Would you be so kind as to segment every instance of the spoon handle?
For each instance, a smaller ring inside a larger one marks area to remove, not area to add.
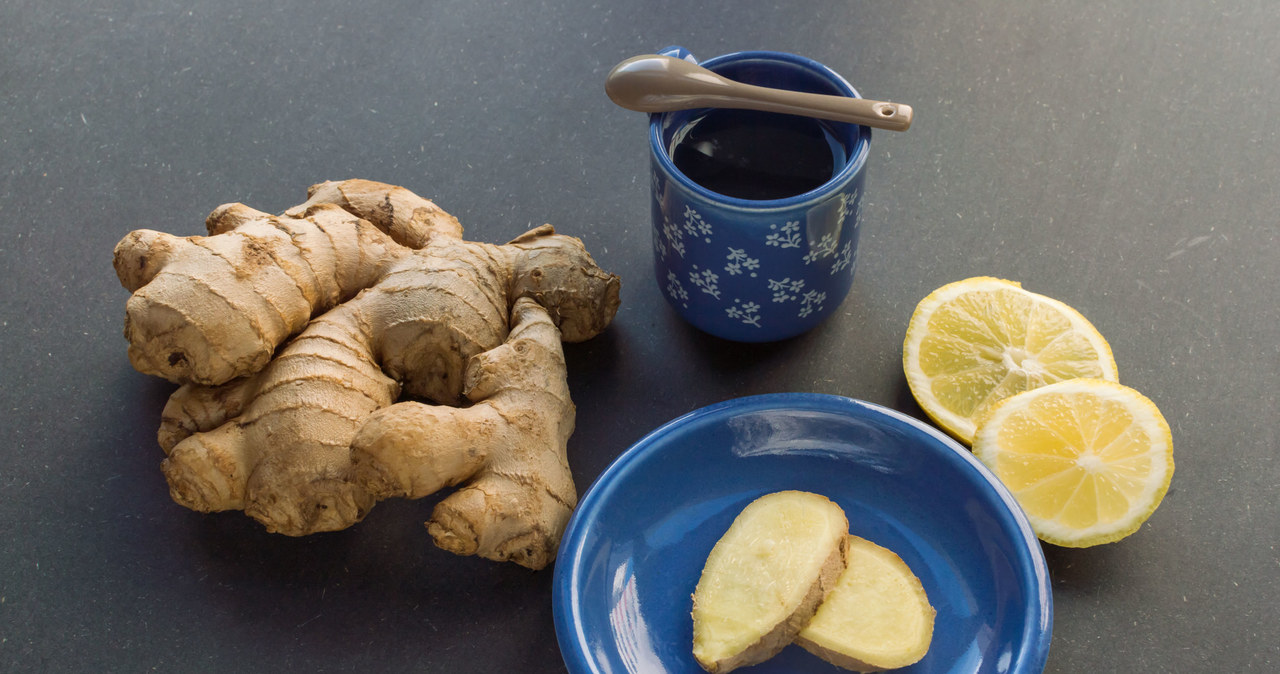
[[[912,123],[913,109],[908,105],[883,101],[799,92],[762,87],[735,82],[732,89],[722,94],[712,94],[704,97],[704,103],[714,107],[739,108],[808,116],[844,122],[854,123],[894,131],[906,131]]]

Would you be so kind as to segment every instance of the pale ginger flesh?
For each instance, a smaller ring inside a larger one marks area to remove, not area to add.
[[[693,597],[693,654],[700,665],[709,672],[718,673],[765,661],[785,648],[812,617],[844,568],[844,545],[849,523],[840,507],[823,496],[801,491],[782,491],[761,496],[742,510],[709,555]]]
[[[574,416],[560,341],[585,341],[606,328],[618,307],[619,280],[598,267],[579,241],[541,226],[502,246],[462,240],[458,220],[404,188],[354,180],[313,186],[308,201],[276,217],[235,203],[216,209],[206,222],[210,236],[181,238],[143,229],[130,234],[116,247],[115,267],[123,285],[133,293],[125,310],[130,359],[139,370],[182,384],[164,410],[159,440],[168,454],[163,466],[175,500],[199,511],[242,509],[272,531],[293,535],[344,528],[363,518],[375,501],[391,496],[422,497],[443,486],[472,482],[439,504],[428,528],[444,548],[541,568],[551,560],[576,497],[565,456]],[[404,394],[425,402],[396,402]]]
[[[797,636],[796,643],[828,662],[852,671],[869,672],[897,669],[916,663],[926,655],[931,642],[936,611],[930,603],[920,580],[897,554],[870,541],[850,534],[846,569],[811,621]]]

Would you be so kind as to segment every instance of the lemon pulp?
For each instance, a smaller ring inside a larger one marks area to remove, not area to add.
[[[972,443],[976,425],[974,420],[1000,401],[1018,393],[1063,380],[1088,377],[1117,381],[1118,377],[1110,347],[1100,333],[1081,314],[1060,301],[1024,290],[1015,282],[987,277],[976,277],[942,286],[920,302],[911,318],[903,348],[904,369],[912,395],[934,422],[965,443]]]
[[[1049,543],[1072,547],[1086,547],[1118,540],[1136,531],[1158,506],[1167,491],[1174,470],[1171,431],[1155,404],[1133,389],[1112,382],[1085,378],[1056,383],[1014,396],[997,405],[981,418],[973,448],[975,455],[995,473],[1019,501],[1038,536]]]

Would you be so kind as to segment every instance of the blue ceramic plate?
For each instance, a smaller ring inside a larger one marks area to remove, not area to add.
[[[570,673],[677,673],[701,671],[692,657],[691,597],[708,553],[743,507],[762,494],[789,488],[827,495],[845,509],[853,533],[896,551],[920,578],[937,614],[932,644],[925,658],[903,672],[1041,672],[1044,666],[1051,636],[1052,607],[1048,573],[1040,546],[1013,497],[969,452],[926,424],[882,407],[842,397],[811,394],[777,394],[736,399],[687,414],[650,433],[619,457],[586,492],[566,531],[554,574],[554,614],[559,646]],[[742,672],[843,672],[793,645],[774,658]]]

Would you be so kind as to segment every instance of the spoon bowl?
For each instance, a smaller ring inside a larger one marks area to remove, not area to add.
[[[629,58],[616,65],[606,77],[605,92],[613,102],[623,108],[642,112],[655,113],[706,107],[744,109],[799,115],[859,124],[886,130],[905,131],[911,126],[913,111],[910,105],[881,101],[792,91],[751,85],[731,80],[689,61],[664,55],[648,54]]]

